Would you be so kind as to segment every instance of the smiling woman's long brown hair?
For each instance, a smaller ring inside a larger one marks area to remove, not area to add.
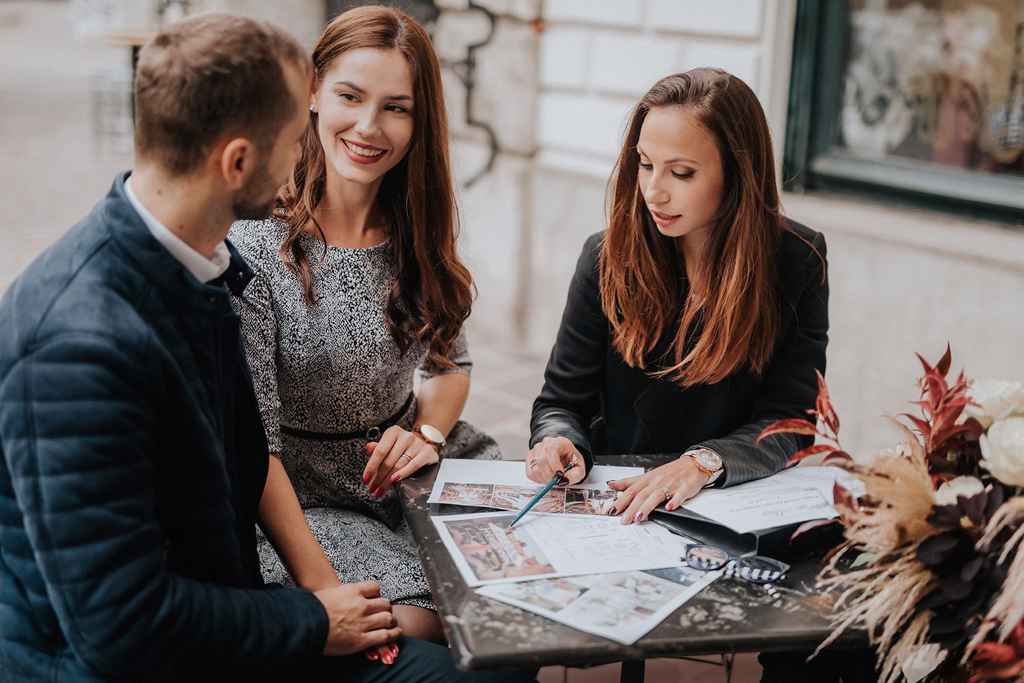
[[[616,167],[609,184],[608,225],[599,260],[602,307],[612,326],[612,344],[630,366],[651,370],[656,376],[668,376],[683,387],[716,383],[744,368],[759,375],[771,358],[781,321],[776,286],[776,249],[784,227],[779,202],[769,128],[757,97],[743,81],[718,69],[697,69],[663,78],[647,92],[633,110]],[[721,203],[696,272],[696,281],[706,283],[699,295],[691,287],[684,301],[681,280],[685,273],[675,239],[661,234],[650,216],[638,184],[639,155],[636,149],[644,119],[653,107],[685,107],[713,135],[722,161],[725,183]],[[666,351],[653,359],[652,353],[666,334],[673,335]]]
[[[403,160],[384,176],[376,202],[389,228],[392,253],[398,275],[386,308],[391,335],[403,353],[416,340],[429,342],[429,362],[440,367],[450,367],[449,352],[471,310],[474,289],[470,273],[456,253],[458,222],[448,155],[448,132],[439,62],[424,29],[406,14],[395,8],[374,6],[351,9],[335,18],[324,30],[312,54],[317,83],[340,54],[359,48],[398,49],[410,66],[413,78],[413,133],[410,147]],[[286,222],[289,232],[281,247],[281,256],[302,284],[307,305],[315,305],[310,264],[299,238],[310,224],[325,238],[313,212],[324,197],[326,176],[324,152],[317,132],[316,115],[311,113],[298,162],[289,184],[281,190],[275,215]]]

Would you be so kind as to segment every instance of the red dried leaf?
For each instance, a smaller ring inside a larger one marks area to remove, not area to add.
[[[848,509],[855,510],[859,509],[856,498],[844,487],[838,483],[834,483],[833,490],[834,504],[839,507],[844,507]]]
[[[968,679],[968,683],[981,683],[987,681],[996,681],[1015,680],[1020,673],[1024,671],[1024,659],[1013,664],[1005,666],[989,666],[981,667]]]
[[[916,428],[919,434],[927,440],[930,436],[931,432],[931,426],[928,422],[909,413],[903,413],[900,415],[911,421]]]
[[[816,370],[817,381],[818,385],[818,393],[816,401],[816,412],[818,416],[830,430],[833,435],[838,435],[840,424],[838,416],[831,401],[829,391],[825,380],[822,374]]]
[[[944,378],[933,369],[924,376],[923,380],[926,390],[925,397],[930,413],[935,414],[939,409],[942,398],[947,392],[947,386]]]
[[[928,363],[920,353],[914,353],[917,357],[922,365],[925,376],[926,375],[933,370],[932,366]]]
[[[819,527],[835,524],[839,522],[838,518],[831,518],[833,519],[813,520],[800,525],[794,532],[789,539],[789,543],[806,532]]]
[[[757,443],[774,434],[791,433],[813,436],[817,434],[817,430],[816,425],[806,420],[798,418],[778,420],[768,426],[757,436]]]
[[[949,342],[947,342],[947,347],[945,352],[939,361],[936,366],[936,370],[944,376],[946,376],[949,370],[951,363],[951,348]]]
[[[837,450],[834,446],[827,444],[816,444],[798,451],[791,455],[787,463],[789,466],[806,458],[823,453],[827,453],[831,454]]]
[[[823,459],[823,464],[839,463],[837,464],[853,463],[853,458],[849,453],[840,449],[836,449]]]

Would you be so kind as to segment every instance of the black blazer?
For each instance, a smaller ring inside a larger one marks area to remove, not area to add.
[[[666,462],[695,446],[706,446],[721,455],[725,469],[719,485],[728,486],[771,475],[784,467],[790,455],[811,442],[810,438],[779,434],[759,444],[754,441],[763,428],[777,419],[804,417],[815,404],[817,385],[815,371],[825,372],[828,331],[828,288],[825,272],[826,245],[823,235],[789,219],[779,242],[777,283],[782,309],[781,329],[774,356],[761,377],[746,371],[737,372],[717,384],[682,388],[669,379],[655,379],[643,370],[629,367],[610,343],[610,325],[601,308],[597,262],[604,232],[587,239],[573,276],[558,334],[546,368],[544,385],[533,405],[530,446],[548,436],[567,436],[586,458],[588,472],[595,454],[663,454]],[[657,347],[665,349],[673,336],[670,331]],[[803,240],[814,244],[817,254]]]

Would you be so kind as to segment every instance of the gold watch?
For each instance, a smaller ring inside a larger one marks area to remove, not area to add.
[[[692,458],[697,469],[708,477],[705,487],[712,484],[721,476],[724,470],[722,459],[719,454],[708,448],[696,448],[686,452],[682,455]]]
[[[446,444],[446,440],[443,433],[434,426],[427,424],[421,424],[414,429],[427,443],[433,446],[439,452]]]

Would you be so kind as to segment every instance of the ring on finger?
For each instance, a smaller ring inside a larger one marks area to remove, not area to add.
[[[666,501],[670,500],[673,497],[674,493],[669,487],[663,487],[662,492]]]
[[[407,462],[411,462],[412,458],[409,454],[410,453],[406,452],[399,456],[399,461],[403,460],[401,459],[406,459]]]

